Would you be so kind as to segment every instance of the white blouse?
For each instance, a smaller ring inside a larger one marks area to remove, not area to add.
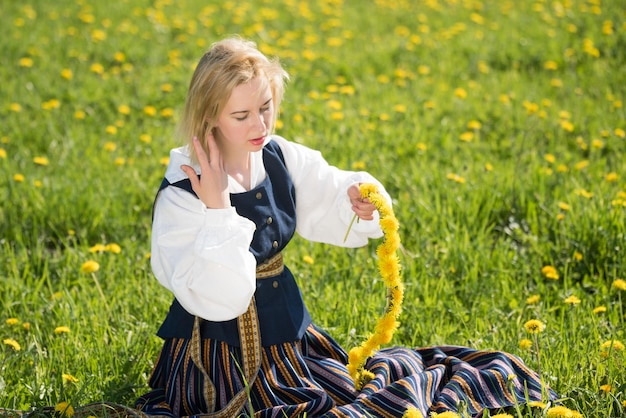
[[[246,311],[256,287],[256,260],[249,250],[256,224],[248,219],[238,215],[234,208],[210,209],[190,193],[177,187],[168,187],[161,191],[156,201],[152,231],[151,254],[152,269],[159,282],[173,293],[180,303],[189,313],[211,321],[223,321],[235,318]],[[368,173],[341,170],[328,164],[319,152],[275,135],[267,139],[275,141],[280,147],[296,191],[297,233],[307,240],[347,247],[359,247],[365,245],[369,239],[382,237],[377,211],[374,215],[374,220],[354,222],[346,241],[344,237],[354,214],[346,191],[351,185],[364,182],[377,184],[386,199],[391,200],[381,184]],[[199,166],[191,164],[188,146],[171,150],[169,165],[164,176],[172,183],[188,178],[180,168],[182,164],[192,165],[199,174]],[[264,180],[266,175],[261,151],[251,154],[251,188],[255,187]],[[246,190],[229,176],[229,189],[231,193],[240,193]]]

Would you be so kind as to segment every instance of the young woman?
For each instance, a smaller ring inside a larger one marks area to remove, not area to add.
[[[155,201],[152,240],[152,267],[157,280],[174,294],[174,300],[158,334],[165,342],[149,382],[152,390],[138,400],[135,406],[150,415],[182,416],[203,415],[233,417],[241,414],[259,417],[401,417],[410,406],[424,414],[464,408],[472,414],[554,396],[518,358],[503,352],[483,352],[464,347],[394,348],[380,350],[366,365],[376,376],[358,392],[346,368],[347,354],[332,338],[313,324],[292,274],[282,261],[282,251],[296,232],[308,240],[355,248],[382,236],[376,206],[360,197],[359,183],[375,183],[388,199],[382,185],[368,173],[344,171],[329,165],[318,152],[272,134],[287,75],[278,62],[265,57],[252,43],[238,38],[228,38],[214,44],[200,60],[191,81],[179,133],[192,141],[186,146],[172,150],[162,186]],[[345,243],[344,237],[354,213],[363,221],[354,224]]]

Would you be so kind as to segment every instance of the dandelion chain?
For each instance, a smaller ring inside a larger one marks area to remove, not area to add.
[[[378,269],[387,290],[387,303],[385,312],[378,320],[373,333],[360,345],[349,350],[347,368],[355,383],[355,387],[358,391],[375,376],[365,368],[365,362],[379,349],[380,345],[389,343],[399,324],[398,319],[401,309],[404,289],[400,274],[401,269],[399,259],[396,253],[400,245],[400,238],[398,232],[399,224],[390,205],[374,184],[360,184],[360,190],[362,198],[367,199],[376,206],[380,216],[380,226],[384,236],[383,242],[379,245],[376,251],[378,258]]]

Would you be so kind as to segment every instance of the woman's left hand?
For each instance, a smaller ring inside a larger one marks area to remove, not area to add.
[[[352,205],[352,209],[359,218],[363,220],[374,220],[373,214],[376,209],[375,205],[370,202],[367,198],[363,199],[358,185],[352,185],[348,190],[348,194],[350,201]]]

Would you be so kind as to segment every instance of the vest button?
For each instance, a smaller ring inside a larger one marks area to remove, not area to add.
[[[257,192],[256,195],[256,199],[260,200],[262,197],[263,196],[261,192]]]
[[[272,284],[273,288],[278,288],[279,284],[278,281],[274,281]]]
[[[271,225],[273,221],[272,217],[268,217],[266,221],[266,222],[269,226],[270,223]]]
[[[272,246],[273,248],[277,248],[278,247],[278,243],[277,241],[273,241]]]

